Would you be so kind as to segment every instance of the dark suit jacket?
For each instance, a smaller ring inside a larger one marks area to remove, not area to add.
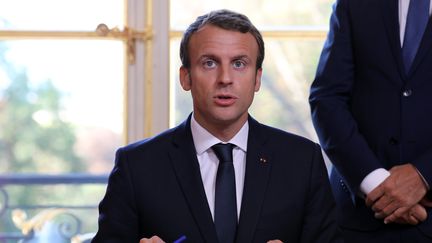
[[[432,22],[429,22],[411,70],[406,74],[403,67],[399,33],[398,0],[338,0],[334,6],[334,10],[330,21],[330,30],[319,63],[316,77],[311,87],[310,100],[313,121],[323,148],[337,169],[331,173],[331,181],[338,206],[343,210],[340,219],[343,226],[358,229],[375,229],[382,226],[382,220],[375,220],[372,211],[365,207],[362,199],[357,197],[360,183],[366,175],[375,169],[382,167],[389,169],[398,164],[411,163],[416,166],[428,183],[432,186]],[[432,236],[431,210],[427,221],[417,226],[424,232]]]
[[[110,176],[106,194],[100,204],[99,231],[92,242],[105,242],[138,243],[140,238],[157,235],[167,242],[171,242],[183,235],[187,237],[186,242],[217,242],[217,236],[203,186],[190,128],[190,117],[186,122],[153,138],[118,149],[115,166]],[[249,132],[244,189],[236,242],[243,243],[257,242],[261,243],[274,239],[280,239],[286,242],[335,242],[337,229],[335,215],[335,207],[326,171],[319,146],[305,139],[261,124],[250,118],[249,123],[250,128]],[[267,161],[262,163],[259,158],[263,158]]]

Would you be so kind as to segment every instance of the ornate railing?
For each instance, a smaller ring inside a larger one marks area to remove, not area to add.
[[[4,175],[0,175],[0,243],[25,242],[41,242],[52,243],[71,242],[75,243],[84,242],[88,242],[96,230],[97,214],[97,206],[99,201],[102,197],[106,186],[108,175],[72,174],[53,175],[37,174],[8,174]],[[39,192],[37,187],[45,188]]]

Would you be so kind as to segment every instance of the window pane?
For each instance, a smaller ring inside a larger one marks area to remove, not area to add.
[[[318,58],[323,42],[322,40],[287,40],[265,39],[266,47],[266,56],[264,62],[262,83],[260,91],[256,94],[254,102],[250,110],[251,115],[260,121],[267,124],[316,140],[315,134],[310,119],[308,100],[309,87],[313,79]],[[179,83],[177,69],[181,66],[177,51],[171,54],[171,65],[173,68],[171,80],[175,80],[173,86],[175,91],[174,96],[175,124],[177,124],[187,117],[192,110],[192,104],[190,93],[183,91]],[[171,50],[178,50],[180,40],[176,39],[171,42]]]
[[[246,14],[258,28],[268,27],[272,28],[275,27],[297,25],[327,25],[329,16],[331,11],[331,4],[335,0],[304,0],[300,1],[296,0],[255,0],[243,1],[221,0],[202,0],[198,5],[195,0],[177,0],[171,2],[171,29],[185,29],[197,16],[216,9],[229,9]]]
[[[111,28],[116,26],[120,28],[124,27],[124,6],[125,4],[123,0],[36,0],[0,0],[0,29],[13,30],[88,30],[95,30],[98,24],[104,23]]]
[[[124,82],[123,59],[123,43],[119,41],[98,41],[26,41],[0,42],[0,155],[0,172],[20,172],[60,173],[75,172],[106,173],[111,169],[115,150],[123,142],[123,86]]]
[[[310,111],[308,102],[309,88],[314,76],[319,54],[322,47],[322,40],[286,40],[266,39],[266,55],[263,67],[263,77],[260,91],[256,95],[255,100],[251,108],[251,114],[259,120],[271,125],[315,140],[315,135],[310,118]]]

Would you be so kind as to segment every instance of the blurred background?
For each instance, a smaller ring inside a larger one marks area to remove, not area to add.
[[[178,52],[182,32],[197,16],[216,9],[226,8],[246,14],[263,34],[266,46],[262,86],[251,108],[251,115],[262,122],[317,141],[310,119],[308,93],[328,27],[327,23],[331,12],[332,0],[199,0],[1,0],[0,5],[0,242],[86,242],[97,229],[97,206],[104,194],[108,175],[113,166],[115,152],[118,147],[156,134],[183,121],[192,111],[190,94],[180,89],[178,77],[180,62]]]

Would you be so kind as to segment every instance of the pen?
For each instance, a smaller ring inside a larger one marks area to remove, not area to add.
[[[173,242],[174,243],[179,243],[183,242],[186,238],[185,234],[184,236],[183,234],[182,236]]]

